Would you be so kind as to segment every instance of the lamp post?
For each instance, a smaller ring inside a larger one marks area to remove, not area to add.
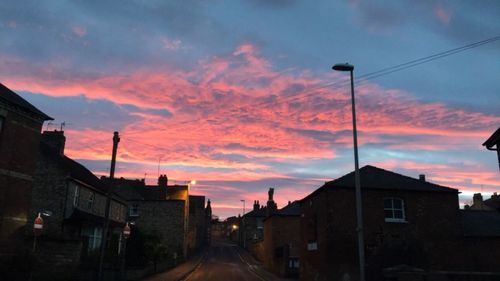
[[[243,244],[243,248],[246,248],[246,234],[245,219],[244,217],[245,213],[245,200],[243,199],[241,200],[239,200],[243,203],[243,207],[242,224],[242,232]]]
[[[351,92],[352,112],[353,134],[354,153],[355,171],[355,184],[356,206],[357,222],[357,226],[356,230],[358,235],[358,247],[359,267],[360,281],[365,281],[364,258],[364,239],[363,230],[362,207],[362,203],[360,181],[357,138],[356,117],[355,106],[354,85],[353,74],[354,66],[347,63],[343,64],[336,64],[331,68],[336,71],[343,71],[341,72],[350,71]]]

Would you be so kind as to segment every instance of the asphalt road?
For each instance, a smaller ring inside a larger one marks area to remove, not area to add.
[[[260,281],[266,280],[254,272],[252,265],[246,263],[244,258],[239,254],[237,247],[233,244],[222,242],[216,242],[214,241],[208,252],[207,256],[200,264],[195,271],[194,271],[184,280],[187,281]]]

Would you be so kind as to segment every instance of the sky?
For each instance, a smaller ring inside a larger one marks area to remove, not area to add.
[[[349,73],[331,71],[332,64],[347,62],[355,66],[354,71],[360,166],[372,165],[416,178],[424,173],[428,181],[459,189],[461,204],[470,203],[473,192],[482,192],[486,196],[500,190],[500,179],[496,154],[481,145],[500,125],[500,40],[370,80],[361,79],[367,74],[491,38],[500,36],[500,3],[495,0],[473,1],[304,1],[294,0],[214,1],[168,1],[164,0],[132,1],[31,1],[3,0],[0,5],[0,81],[56,120],[44,126],[44,130],[60,129],[63,122],[66,139],[66,155],[83,164],[98,176],[109,174],[113,131],[121,133],[115,177],[144,178],[152,185],[160,174],[167,174],[170,184],[196,179],[192,194],[204,195],[212,201],[213,213],[223,218],[242,213],[242,199],[248,212],[255,199],[265,204],[269,187],[275,188],[274,198],[280,209],[290,201],[301,199],[328,181],[354,170]]]

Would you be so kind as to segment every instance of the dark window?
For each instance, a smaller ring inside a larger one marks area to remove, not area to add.
[[[388,222],[404,222],[406,221],[404,208],[404,203],[403,199],[399,198],[385,198],[384,201],[384,207],[385,221]]]
[[[133,204],[130,208],[129,212],[129,216],[131,217],[135,217],[139,216],[138,209],[138,204]]]

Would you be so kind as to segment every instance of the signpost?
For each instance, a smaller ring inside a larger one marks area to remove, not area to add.
[[[32,251],[35,252],[36,249],[37,237],[41,235],[43,231],[43,223],[44,223],[40,213],[38,213],[38,217],[34,219],[34,225],[33,230],[34,234],[33,249]]]

